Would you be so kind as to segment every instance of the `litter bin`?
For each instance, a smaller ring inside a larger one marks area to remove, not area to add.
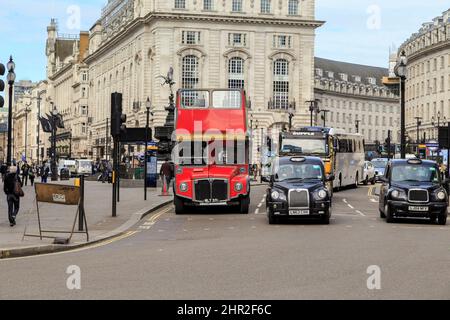
[[[69,180],[70,178],[70,173],[69,169],[65,168],[64,168],[60,170],[60,180]]]

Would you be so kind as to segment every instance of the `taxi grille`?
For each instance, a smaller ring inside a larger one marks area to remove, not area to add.
[[[292,208],[309,208],[309,194],[308,190],[291,190],[289,193],[289,207]]]
[[[429,200],[428,191],[426,190],[421,190],[415,189],[417,190],[410,190],[409,193],[409,201],[414,202],[428,202]]]

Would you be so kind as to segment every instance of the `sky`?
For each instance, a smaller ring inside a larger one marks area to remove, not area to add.
[[[398,47],[408,38],[421,27],[422,23],[430,21],[444,11],[450,8],[450,2],[446,0],[316,0],[316,19],[326,21],[324,26],[318,29],[316,41],[316,56],[331,59],[355,63],[384,67],[388,67],[389,50],[393,46]],[[88,30],[100,16],[101,9],[107,0],[0,0],[0,62],[6,63],[11,53],[16,63],[16,73],[18,79],[38,81],[45,78],[46,56],[45,57],[46,29],[52,17],[57,17],[60,33],[77,34],[80,30]]]

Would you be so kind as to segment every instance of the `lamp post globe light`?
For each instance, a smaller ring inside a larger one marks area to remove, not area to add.
[[[8,118],[8,130],[7,161],[7,165],[11,167],[12,161],[12,109],[13,89],[14,83],[16,79],[16,75],[14,71],[15,69],[15,64],[13,60],[12,56],[10,56],[10,60],[7,64],[7,71],[8,69],[7,79],[9,87],[9,95]]]
[[[395,73],[400,79],[400,95],[401,123],[401,133],[400,137],[401,151],[401,158],[404,159],[406,158],[406,139],[405,120],[406,122],[405,115],[405,90],[407,71],[407,65],[408,59],[407,59],[405,51],[403,50],[400,55],[397,64],[395,68]]]

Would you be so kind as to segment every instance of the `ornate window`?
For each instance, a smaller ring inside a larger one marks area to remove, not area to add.
[[[228,84],[228,88],[231,89],[244,89],[245,82],[244,77],[244,61],[243,59],[238,57],[234,57],[229,60],[228,71],[229,77]]]
[[[273,107],[276,109],[288,109],[289,103],[289,62],[284,59],[279,59],[274,61],[274,69],[273,92],[273,96],[274,103]]]
[[[186,7],[186,5],[185,0],[175,0],[174,7],[177,9],[185,9]]]
[[[243,11],[243,7],[242,0],[232,0],[232,12],[241,12]]]
[[[261,0],[261,13],[271,13],[271,0]]]
[[[213,4],[213,0],[204,0],[203,2],[204,6],[203,4],[203,9],[207,11],[212,11],[214,8]]]
[[[299,11],[298,9],[299,7],[299,1],[297,0],[289,0],[288,5],[288,14],[291,15],[298,15]]]
[[[199,44],[201,39],[201,33],[197,31],[182,31],[182,44],[193,45]]]

